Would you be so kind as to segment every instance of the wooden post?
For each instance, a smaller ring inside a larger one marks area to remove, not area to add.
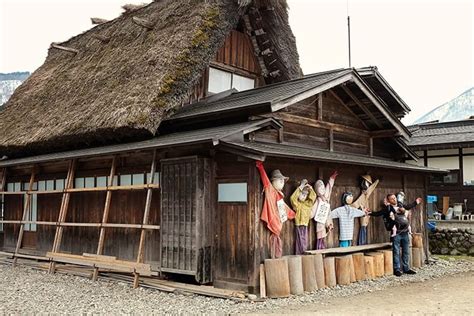
[[[342,285],[346,285],[350,284],[350,260],[351,256],[338,256],[340,257],[335,257],[336,277],[337,284]]]
[[[366,276],[365,267],[364,254],[362,253],[354,253],[352,256],[353,260],[355,276],[356,281],[358,281],[365,280]]]
[[[303,280],[302,269],[302,256],[287,256],[288,264],[288,268],[290,287],[290,293],[294,295],[304,294]]]
[[[144,246],[146,234],[146,230],[142,228],[141,231],[138,250],[137,258],[136,262],[141,264],[144,260]],[[148,223],[152,197],[153,190],[150,187],[147,191],[146,201],[145,206],[143,220],[143,225],[147,225]],[[152,184],[155,178],[156,164],[156,148],[153,152],[150,173],[149,183]],[[133,288],[137,288],[139,284],[139,273],[135,272],[134,277]]]
[[[322,111],[323,107],[322,93],[318,94],[318,104],[317,115],[318,115],[317,119],[320,121],[324,120],[323,119]]]
[[[350,281],[351,283],[356,282],[355,270],[354,263],[352,255],[348,255],[350,262]]]
[[[376,277],[382,277],[384,274],[384,254],[380,252],[371,252],[366,255],[372,256],[374,258],[373,260],[374,272]]]
[[[17,261],[17,257],[16,255],[18,254],[21,247],[23,237],[24,233],[24,223],[21,223],[20,226],[19,235],[18,237],[14,255],[13,262],[13,266],[15,266]],[[31,194],[27,193],[22,216],[22,222],[27,221],[29,216],[30,210],[31,198]],[[35,176],[35,169],[33,169],[30,178],[28,189],[28,191],[32,191],[34,182]]]
[[[412,249],[412,256],[413,260],[412,267],[415,268],[420,268],[422,263],[422,248],[418,248],[414,247]]]
[[[112,191],[107,191],[102,221],[101,224],[107,223],[108,219],[111,201],[112,195]],[[105,234],[105,227],[101,225],[99,238],[98,245],[96,253],[98,255],[102,255],[104,246]],[[115,174],[116,166],[116,156],[113,156],[112,163],[108,181],[107,186],[114,186],[113,182]],[[97,281],[99,269],[95,266],[92,278],[93,281]]]
[[[63,194],[60,210],[58,218],[57,226],[51,252],[54,253],[59,251],[62,237],[63,233],[63,228],[60,224],[65,221],[69,204],[70,198],[70,193],[66,191]],[[65,190],[72,188],[74,183],[74,177],[76,165],[76,161],[74,158],[70,163],[68,170],[67,180],[66,183]],[[49,273],[55,273],[55,262],[51,260],[49,267]]]
[[[260,264],[260,297],[262,298],[266,298],[266,292],[265,269],[264,264]]]
[[[384,255],[384,274],[387,275],[392,275],[393,273],[393,254],[392,250],[380,250],[379,252],[383,253]]]
[[[288,297],[290,294],[290,288],[288,268],[288,262],[286,258],[280,258],[278,259],[265,259],[265,272],[266,284],[267,296],[272,298],[279,297]]]
[[[314,261],[314,257],[310,255],[306,255],[302,256],[302,267],[303,283],[304,291],[309,292],[310,292],[314,291],[318,289],[316,279],[315,265]]]
[[[422,235],[421,233],[414,233],[412,236],[412,247],[419,248],[423,248],[423,244]]]
[[[370,256],[364,256],[365,265],[366,279],[373,279],[375,278],[374,263],[374,257]]]
[[[315,271],[316,275],[316,280],[318,289],[321,289],[326,287],[324,269],[324,262],[322,254],[317,254],[312,256],[314,256]]]
[[[329,131],[329,149],[331,152],[334,151],[334,130],[331,128]]]
[[[328,287],[332,287],[336,286],[337,282],[336,281],[335,259],[334,257],[325,257],[324,260],[325,281],[325,282]]]

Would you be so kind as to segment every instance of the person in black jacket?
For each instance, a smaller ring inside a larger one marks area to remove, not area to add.
[[[413,203],[406,205],[397,201],[397,197],[393,194],[388,194],[384,202],[387,208],[379,212],[368,213],[372,216],[383,216],[384,223],[387,230],[391,231],[395,225],[396,229],[396,233],[393,237],[392,250],[393,248],[393,257],[394,273],[397,277],[402,275],[400,260],[400,246],[402,249],[402,259],[403,273],[410,274],[416,274],[416,272],[410,269],[409,262],[409,222],[406,216],[406,211],[411,208],[412,208],[421,203],[422,199],[418,197]],[[390,214],[394,214],[391,219]]]

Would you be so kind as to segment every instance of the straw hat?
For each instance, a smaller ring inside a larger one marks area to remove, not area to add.
[[[367,175],[360,176],[370,184],[374,183],[373,182],[371,176],[367,174]]]
[[[288,181],[289,179],[289,177],[285,177],[281,172],[279,169],[275,169],[277,170],[273,170],[271,174],[271,179],[272,181],[276,179],[284,179],[284,181]]]

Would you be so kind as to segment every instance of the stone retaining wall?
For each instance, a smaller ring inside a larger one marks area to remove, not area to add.
[[[470,228],[438,228],[433,232],[429,232],[429,244],[430,250],[432,254],[453,255],[467,255],[474,256],[474,229]]]

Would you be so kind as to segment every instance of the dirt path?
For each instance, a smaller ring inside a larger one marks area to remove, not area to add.
[[[443,277],[438,279],[391,288],[346,298],[335,298],[323,303],[308,304],[303,306],[289,306],[285,309],[262,311],[262,313],[290,314],[295,315],[407,315],[474,315],[474,271],[453,276]]]

